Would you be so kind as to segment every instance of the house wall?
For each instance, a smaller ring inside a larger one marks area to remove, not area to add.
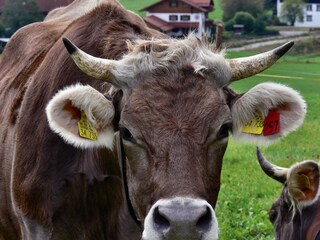
[[[177,37],[181,37],[191,31],[194,31],[197,36],[201,36],[205,32],[211,36],[212,22],[208,22],[206,27],[206,21],[208,18],[208,14],[213,8],[213,0],[207,0],[202,2],[203,7],[198,6],[201,1],[193,1],[193,3],[187,3],[181,0],[164,0],[158,2],[143,9],[146,13],[146,17],[154,16],[162,20],[168,24],[172,30],[169,32],[165,32],[169,35]],[[154,23],[158,26],[155,26],[161,29],[160,24]],[[182,18],[186,16],[190,17],[187,20]]]
[[[194,13],[199,12],[199,10],[183,2],[179,1],[177,1],[178,5],[176,6],[170,6],[170,1],[168,0],[169,1],[164,1],[160,3],[149,9],[148,10],[149,12],[154,13],[160,12],[163,13]]]
[[[296,21],[295,26],[298,27],[315,27],[320,28],[320,2],[318,3],[305,3],[304,10],[304,22]],[[280,3],[280,0],[277,0],[277,15],[280,19],[281,17],[281,11],[283,3],[282,0]],[[306,7],[309,5],[310,5],[308,8]]]
[[[171,22],[180,23],[184,22],[187,23],[196,23],[198,24],[198,28],[197,35],[201,36],[202,33],[205,32],[205,20],[206,18],[205,13],[155,13],[147,12],[147,16],[153,15],[169,23]],[[181,20],[181,16],[187,16],[185,15],[190,16],[190,20]],[[177,16],[177,20],[170,20],[170,16]]]
[[[167,22],[199,22],[203,19],[205,14],[203,13],[180,13],[182,12],[177,13],[173,12],[167,13],[160,12],[162,13],[155,13],[147,12],[147,16],[153,15]],[[190,16],[190,20],[186,21],[181,20],[181,16],[185,16],[186,15]],[[170,20],[170,16],[171,16],[174,15],[178,16],[178,20],[174,21]]]

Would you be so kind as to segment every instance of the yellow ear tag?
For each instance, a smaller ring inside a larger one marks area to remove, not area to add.
[[[242,127],[242,132],[246,133],[259,135],[262,134],[264,125],[264,121],[261,113],[256,113],[256,115],[248,122]]]
[[[85,112],[81,112],[81,119],[79,120],[78,125],[79,135],[83,138],[89,139],[95,141],[99,140],[98,139],[98,137],[97,130],[93,127],[91,126],[90,122],[88,122]]]

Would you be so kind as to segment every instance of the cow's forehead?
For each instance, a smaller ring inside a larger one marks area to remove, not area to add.
[[[120,61],[118,72],[124,78],[131,77],[129,78],[141,81],[145,75],[151,74],[156,76],[167,75],[176,75],[181,74],[180,70],[187,66],[191,67],[192,72],[211,80],[216,86],[221,87],[230,83],[231,73],[230,67],[227,61],[224,57],[224,51],[215,51],[213,45],[209,44],[205,38],[201,40],[192,35],[187,38],[182,40],[170,39],[139,40],[133,43],[128,43],[128,52]],[[135,85],[136,81],[132,83]]]
[[[124,107],[121,121],[124,121],[124,124],[135,129],[139,129],[140,134],[144,135],[143,138],[150,133],[159,137],[165,132],[171,133],[180,132],[193,135],[195,141],[199,142],[203,142],[210,130],[218,128],[227,121],[231,121],[231,115],[221,88],[217,88],[209,81],[196,76],[192,77],[184,76],[180,76],[184,79],[176,79],[175,83],[165,84],[160,80],[155,80],[145,81],[145,84],[140,84],[139,87],[133,89],[128,101]]]

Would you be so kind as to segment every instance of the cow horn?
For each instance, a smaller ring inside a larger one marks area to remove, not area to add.
[[[113,60],[104,59],[92,56],[86,53],[73,44],[69,39],[63,37],[63,42],[71,57],[79,68],[88,75],[100,80],[106,81],[118,86],[118,88],[120,84],[112,72],[116,71],[117,61]]]
[[[262,169],[267,175],[276,180],[282,183],[285,183],[287,176],[288,169],[286,168],[279,167],[267,161],[262,154],[259,148],[257,146],[257,155],[258,161]]]
[[[294,42],[291,41],[283,45],[274,49],[263,53],[248,57],[237,58],[233,59],[228,59],[228,61],[232,71],[232,75],[231,82],[235,81],[255,75],[270,67],[272,65],[281,57],[293,46]]]

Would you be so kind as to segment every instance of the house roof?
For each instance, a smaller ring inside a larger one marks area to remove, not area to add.
[[[147,23],[152,25],[153,27],[157,28],[162,31],[165,32],[172,30],[174,27],[165,21],[153,15],[143,18]]]
[[[201,12],[208,12],[208,10],[202,7],[209,7],[210,5],[211,0],[179,0],[177,1],[183,2],[193,7]],[[150,10],[160,4],[160,3],[165,1],[166,0],[161,0],[142,9],[139,11],[146,11]],[[210,3],[207,5],[202,5],[204,4],[208,3],[206,2]]]
[[[175,28],[190,28],[194,29],[200,26],[198,22],[167,22],[153,15],[151,15],[144,18],[145,22],[150,25],[154,28],[160,30],[164,32],[167,32],[174,29]],[[210,26],[214,25],[214,21],[212,20],[207,20],[205,23],[206,26]]]
[[[199,6],[205,7],[209,7],[211,4],[212,0],[189,0],[189,1],[194,3],[195,4]]]

